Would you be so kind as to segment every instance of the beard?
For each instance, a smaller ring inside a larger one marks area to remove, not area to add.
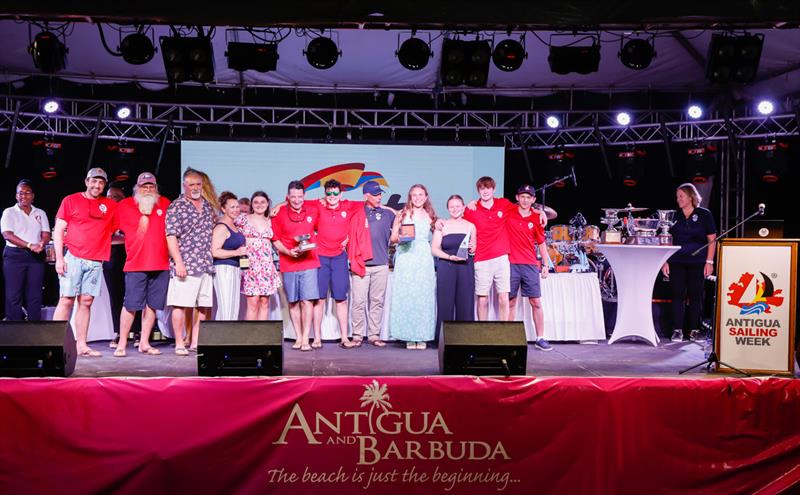
[[[135,201],[138,206],[140,212],[144,215],[150,215],[160,196],[156,193],[149,194],[137,193],[134,197]]]

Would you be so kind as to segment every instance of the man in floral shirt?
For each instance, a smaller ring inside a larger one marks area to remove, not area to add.
[[[190,351],[197,351],[200,321],[209,318],[212,304],[213,274],[213,260],[210,248],[215,213],[212,207],[202,196],[202,177],[198,171],[188,168],[183,175],[183,184],[184,194],[171,203],[167,210],[166,223],[167,243],[171,259],[170,268],[170,279],[166,305],[172,306],[172,326],[176,341],[175,353],[184,356],[188,355],[183,336],[186,321],[187,309],[196,309],[200,317],[195,319],[192,329]]]

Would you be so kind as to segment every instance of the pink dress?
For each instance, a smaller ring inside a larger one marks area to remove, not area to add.
[[[235,224],[242,232],[246,239],[250,268],[242,271],[242,293],[247,296],[268,296],[276,293],[281,286],[281,278],[273,262],[273,248],[270,240],[273,234],[270,220],[264,232],[260,232],[248,221],[248,215],[242,214],[235,220]]]

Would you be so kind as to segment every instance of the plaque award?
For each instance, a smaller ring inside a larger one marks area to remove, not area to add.
[[[470,232],[467,232],[465,236],[458,249],[456,256],[463,260],[467,260],[469,255]]]
[[[399,232],[399,241],[402,245],[402,243],[407,243],[412,242],[415,238],[415,226],[412,222],[411,224],[401,224]]]

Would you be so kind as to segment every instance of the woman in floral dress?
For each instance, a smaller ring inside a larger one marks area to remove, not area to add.
[[[249,265],[249,269],[243,270],[242,279],[242,292],[246,297],[247,301],[246,320],[268,320],[269,306],[269,299],[271,295],[276,293],[281,286],[281,279],[273,261],[273,249],[270,239],[273,234],[271,223],[269,216],[270,199],[264,191],[256,191],[251,198],[251,204],[252,214],[238,216],[236,223],[246,238]]]

